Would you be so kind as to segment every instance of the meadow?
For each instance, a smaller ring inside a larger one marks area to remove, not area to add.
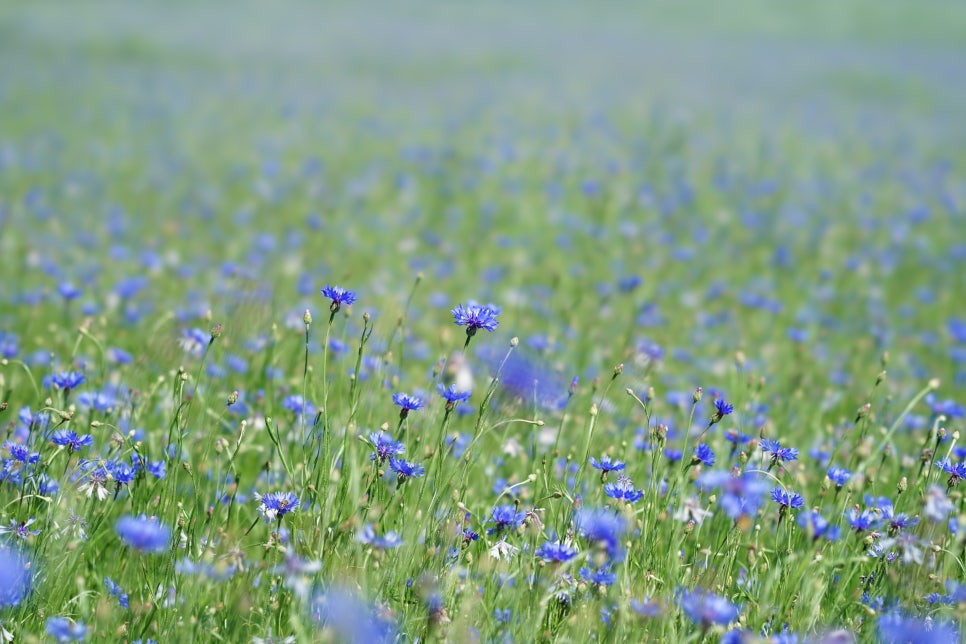
[[[966,601],[966,443],[966,228],[966,90],[954,80],[966,69],[966,7],[952,1],[815,1],[794,9],[759,0],[729,2],[468,4],[9,2],[0,14],[0,641],[237,642],[960,642]]]

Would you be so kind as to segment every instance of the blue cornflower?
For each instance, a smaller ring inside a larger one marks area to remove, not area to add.
[[[923,512],[926,517],[935,522],[945,521],[948,514],[956,508],[939,485],[932,485],[927,489]]]
[[[9,452],[13,460],[26,464],[32,464],[37,463],[40,459],[40,454],[36,452],[30,452],[27,446],[17,443],[6,441],[3,445]]]
[[[616,558],[620,553],[620,537],[627,531],[627,524],[623,516],[606,509],[590,509],[586,508],[578,511],[575,520],[578,531],[590,542],[602,545],[611,558]]]
[[[281,519],[284,515],[296,511],[300,505],[300,501],[297,495],[293,492],[273,492],[265,495],[255,494],[255,497],[260,503],[258,510],[268,523]]]
[[[800,494],[792,492],[791,493],[779,487],[775,487],[771,493],[771,499],[784,508],[799,508],[804,506],[804,497]]]
[[[452,410],[457,403],[465,401],[469,399],[472,393],[468,391],[463,392],[459,391],[458,392],[456,383],[451,383],[449,387],[445,387],[441,384],[437,384],[437,391],[446,401],[446,410]]]
[[[329,588],[314,597],[309,604],[312,620],[321,627],[330,628],[340,641],[379,644],[395,642],[397,638],[395,624],[369,604],[358,597],[351,591],[339,588]]]
[[[762,439],[760,443],[761,448],[764,453],[771,454],[771,466],[788,461],[793,461],[798,459],[799,452],[797,448],[782,447],[779,441],[768,439]]]
[[[376,451],[370,454],[370,460],[383,463],[390,458],[405,452],[405,446],[402,442],[396,441],[387,433],[381,431],[370,433],[368,438],[370,443]]]
[[[852,474],[848,469],[837,467],[830,467],[827,472],[827,475],[830,481],[836,485],[836,488],[841,488],[851,478]]]
[[[294,394],[286,397],[282,402],[282,407],[296,415],[301,415],[304,407],[306,417],[310,417],[316,415],[316,408],[312,402],[304,399],[301,395]]]
[[[425,473],[425,467],[415,463],[411,463],[395,457],[390,457],[390,468],[397,473],[398,483],[402,483],[411,478],[417,478],[422,477]]]
[[[734,429],[729,429],[724,434],[725,439],[732,443],[737,447],[737,445],[744,444],[752,440],[752,437],[746,434],[740,432]]]
[[[487,534],[501,533],[503,531],[516,529],[522,525],[527,516],[526,512],[517,511],[515,506],[506,504],[495,507],[492,509],[488,523],[493,523],[494,527],[488,529]]]
[[[124,592],[122,588],[118,585],[109,577],[105,579],[105,585],[109,595],[118,599],[119,604],[125,609],[129,608],[129,599],[128,594]]]
[[[424,403],[421,397],[417,396],[412,396],[408,394],[397,392],[392,395],[393,403],[400,407],[400,419],[406,418],[409,412],[417,410],[423,407]]]
[[[708,471],[700,476],[697,481],[697,486],[702,490],[717,488],[723,490],[718,504],[732,520],[737,521],[745,517],[751,518],[761,506],[763,494],[768,490],[768,485],[755,474],[746,472],[738,476],[732,476],[730,472],[724,471]]]
[[[711,425],[718,423],[726,416],[731,414],[734,410],[734,406],[728,403],[721,397],[714,399],[714,405],[715,409],[709,423]]]
[[[164,479],[166,475],[166,461],[162,460],[150,462],[146,468],[149,473],[157,479]]]
[[[894,536],[907,527],[913,527],[919,523],[919,517],[910,517],[904,513],[896,513],[891,503],[880,507],[882,511],[882,519],[886,524],[890,535]]]
[[[579,570],[581,576],[587,581],[595,585],[608,586],[613,585],[617,579],[617,575],[611,571],[609,567],[605,566],[597,569],[582,566]]]
[[[559,563],[564,563],[576,556],[577,552],[575,549],[563,544],[562,545],[559,540],[554,542],[546,541],[535,551],[535,555],[548,562]]]
[[[739,608],[724,597],[702,590],[681,591],[678,597],[678,601],[685,614],[703,630],[706,630],[715,624],[726,625],[736,620],[739,614]]]
[[[716,458],[714,452],[707,444],[701,443],[696,448],[691,462],[695,465],[699,463],[709,466],[714,465]]]
[[[110,394],[106,392],[82,392],[77,397],[77,402],[80,406],[93,409],[101,412],[110,411],[117,403],[115,398]]]
[[[83,623],[79,622],[72,622],[66,618],[62,617],[50,617],[46,623],[46,633],[52,637],[58,642],[65,643],[63,642],[81,641],[85,638],[87,629]]]
[[[334,314],[339,311],[342,305],[350,306],[356,301],[357,297],[355,292],[347,290],[338,286],[331,286],[327,285],[321,289],[321,294],[331,300],[330,308],[330,312]]]
[[[491,305],[483,306],[471,301],[466,306],[459,304],[451,311],[456,325],[466,327],[467,338],[466,345],[479,329],[484,329],[490,332],[494,332],[499,323],[496,318],[500,311]]]
[[[882,614],[877,621],[878,633],[883,644],[903,644],[907,642],[914,642],[918,644],[943,644],[960,641],[960,635],[957,627],[953,622],[931,619],[927,621],[911,616],[907,616],[897,610]]]
[[[20,553],[16,549],[2,548],[0,552],[0,608],[7,606],[16,606],[22,601],[29,591],[31,583],[31,570],[27,567],[26,562]]]
[[[86,379],[83,374],[72,371],[68,371],[57,374],[53,374],[46,378],[45,383],[48,387],[52,384],[63,390],[68,391],[75,388],[84,383]]]
[[[858,506],[845,511],[844,515],[846,520],[855,532],[861,532],[866,531],[878,526],[880,521],[879,517],[875,512],[868,510],[860,511]]]
[[[621,475],[616,482],[604,485],[604,491],[606,495],[612,498],[630,503],[634,503],[642,498],[643,492],[635,488],[631,479]]]
[[[958,485],[959,481],[966,478],[966,462],[953,463],[947,457],[935,463],[937,466],[950,476],[947,482],[947,489],[951,488]]]
[[[112,480],[114,480],[118,487],[131,483],[136,476],[137,470],[126,463],[117,461],[106,461],[105,467]]]
[[[601,471],[603,476],[609,472],[618,471],[625,469],[626,465],[624,462],[617,460],[613,460],[607,455],[603,455],[599,461],[593,457],[588,458],[592,467]]]
[[[83,447],[91,446],[93,443],[93,437],[85,433],[79,436],[74,430],[58,430],[53,432],[51,439],[54,444],[67,447],[69,452],[77,451]]]
[[[683,454],[681,450],[674,448],[667,447],[663,451],[663,455],[667,458],[669,462],[679,462],[683,458]]]
[[[57,288],[58,293],[67,301],[73,300],[82,295],[83,291],[75,286],[74,284],[68,281],[66,281],[59,284]]]
[[[185,328],[182,332],[182,337],[177,341],[185,352],[193,356],[200,357],[210,343],[211,339],[210,335],[205,333],[202,329],[196,327],[194,328]]]
[[[817,540],[823,537],[830,541],[837,541],[840,531],[838,526],[830,526],[829,522],[816,510],[808,510],[799,514],[796,520],[800,527],[805,530],[811,535],[813,540]]]
[[[359,542],[369,545],[379,549],[390,549],[399,547],[403,545],[403,541],[401,535],[393,531],[386,532],[383,536],[377,535],[372,524],[367,524],[357,538]]]
[[[115,530],[124,542],[131,547],[142,552],[160,552],[166,550],[171,538],[171,530],[154,519],[150,519],[142,514],[140,517],[126,516],[121,518],[115,525]]]
[[[29,530],[30,526],[36,522],[35,518],[31,517],[27,521],[19,522],[15,519],[10,520],[9,526],[0,526],[0,534],[11,534],[21,539],[26,539],[32,536],[36,536],[40,534],[41,530]]]

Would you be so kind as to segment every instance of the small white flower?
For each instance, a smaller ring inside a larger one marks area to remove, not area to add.
[[[696,524],[700,525],[704,519],[712,516],[713,512],[700,507],[700,501],[695,497],[690,497],[684,501],[682,505],[675,512],[673,516],[675,520],[686,522],[693,520]]]
[[[519,552],[519,548],[508,543],[505,539],[501,539],[489,549],[489,555],[494,558],[500,560],[502,559],[509,560]]]

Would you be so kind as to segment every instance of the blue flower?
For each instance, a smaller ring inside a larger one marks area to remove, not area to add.
[[[699,489],[717,488],[723,490],[718,504],[732,520],[737,521],[744,517],[752,517],[760,508],[763,494],[767,491],[768,485],[755,474],[746,472],[739,476],[733,476],[727,471],[710,471],[701,475],[696,482]]]
[[[137,550],[145,552],[160,552],[166,550],[171,538],[171,530],[154,519],[150,519],[142,514],[140,517],[126,516],[117,521],[115,528],[116,532],[127,545]]]
[[[950,476],[947,482],[947,488],[950,488],[958,484],[960,480],[966,478],[966,462],[953,463],[947,457],[935,463],[939,468]]]
[[[63,390],[68,391],[75,388],[84,383],[86,379],[83,374],[71,371],[68,371],[57,374],[53,374],[46,378],[44,384],[49,387],[52,384]]]
[[[51,440],[54,444],[67,447],[70,452],[77,451],[83,447],[89,446],[93,444],[93,438],[87,434],[78,435],[74,430],[58,430],[52,433]]]
[[[31,581],[31,571],[22,555],[17,550],[6,548],[0,548],[0,608],[7,606],[16,606],[25,598],[30,589]]]
[[[86,626],[80,622],[72,622],[66,618],[62,617],[50,617],[46,623],[46,633],[52,637],[58,642],[62,642],[82,641],[86,635]]]
[[[459,304],[451,311],[456,325],[466,327],[467,340],[474,335],[478,329],[482,329],[492,332],[496,329],[499,323],[496,318],[499,313],[499,309],[491,305],[483,306],[471,301],[466,306]]]
[[[857,532],[861,532],[869,530],[878,526],[880,522],[878,514],[869,510],[859,511],[858,506],[845,511],[844,516],[851,527]]]
[[[398,482],[402,483],[411,478],[417,478],[421,477],[425,474],[425,470],[424,466],[415,463],[411,463],[395,457],[390,457],[390,468],[398,474]]]
[[[108,577],[105,580],[105,585],[109,595],[118,599],[119,604],[125,609],[129,608],[129,599],[128,594],[124,592],[122,588],[116,584],[113,580]]]
[[[577,554],[576,550],[566,545],[561,544],[559,540],[554,542],[546,541],[535,551],[535,555],[548,562],[559,563],[567,562]]]
[[[589,541],[603,546],[608,555],[612,558],[617,558],[621,552],[620,545],[620,539],[627,529],[626,521],[623,516],[606,509],[585,509],[578,510],[575,520],[578,531]]]
[[[801,508],[804,504],[804,497],[800,494],[792,492],[790,493],[780,487],[775,487],[771,493],[772,500],[785,508]]]
[[[378,536],[372,524],[367,524],[357,538],[359,542],[369,545],[379,549],[390,549],[399,547],[403,545],[403,541],[401,535],[393,531],[386,532],[383,536]]]
[[[629,503],[633,503],[641,499],[643,495],[643,491],[635,489],[631,479],[622,475],[615,483],[606,484],[604,487],[605,494],[609,497]]]
[[[702,590],[679,592],[678,601],[684,613],[704,630],[715,624],[726,625],[736,620],[739,614],[739,608],[724,597]]]
[[[284,515],[295,511],[300,505],[300,501],[297,495],[293,492],[273,492],[265,495],[255,494],[255,499],[261,502],[257,511],[264,516],[266,522],[274,522],[276,519],[280,520]]]
[[[829,523],[818,511],[812,510],[808,510],[798,515],[797,519],[797,523],[812,536],[813,541],[823,537],[830,541],[837,541],[840,531],[837,525],[830,527]]]
[[[32,464],[37,463],[40,459],[40,454],[35,452],[30,452],[27,446],[17,443],[8,441],[4,443],[3,447],[7,449],[14,460],[26,464]]]
[[[437,384],[437,391],[446,401],[447,405],[447,409],[450,409],[458,403],[468,400],[471,396],[471,392],[467,391],[464,392],[458,391],[456,383],[451,383],[449,387],[445,387],[441,384]]]
[[[693,464],[701,463],[707,466],[711,466],[714,465],[716,457],[712,449],[706,443],[701,443],[696,448],[692,460]]]
[[[331,286],[327,285],[321,289],[321,294],[331,300],[330,309],[332,313],[339,311],[342,305],[348,306],[353,304],[357,298],[356,293],[337,286]]]
[[[382,644],[396,641],[395,625],[379,613],[371,606],[349,591],[336,588],[331,588],[313,597],[310,605],[311,617],[319,626],[332,629],[340,641],[353,642],[364,642],[374,644]]]
[[[492,509],[488,522],[495,526],[487,530],[487,534],[501,533],[506,530],[510,530],[515,529],[522,525],[527,516],[525,512],[518,512],[514,505],[501,505]]]
[[[781,463],[787,461],[797,460],[799,453],[798,449],[792,448],[782,447],[779,441],[768,439],[762,439],[760,445],[763,452],[771,454],[772,465]]]
[[[75,299],[84,293],[82,290],[74,286],[74,284],[68,281],[66,281],[59,284],[57,288],[58,292],[65,300],[69,301]]]
[[[606,474],[607,472],[618,471],[625,469],[626,464],[618,460],[613,460],[607,455],[603,455],[599,461],[592,457],[588,458],[592,467],[601,471]]]
[[[368,438],[370,443],[376,451],[370,454],[370,460],[383,463],[390,458],[405,452],[405,446],[402,442],[396,441],[386,432],[376,432],[370,433]]]
[[[848,469],[837,467],[830,467],[827,472],[827,475],[830,481],[835,484],[837,488],[841,488],[850,479],[852,474]]]
[[[722,398],[716,398],[714,401],[715,410],[710,420],[711,425],[718,423],[726,416],[731,414],[734,410],[734,406],[728,403]]]
[[[147,469],[148,472],[157,479],[164,479],[166,475],[166,463],[163,459],[158,461],[154,461],[148,464]]]
[[[611,571],[609,567],[605,566],[600,568],[595,569],[582,566],[579,570],[581,576],[587,581],[595,585],[608,586],[612,585],[616,582],[617,578],[616,574]]]
[[[397,392],[392,395],[393,403],[400,407],[400,418],[402,419],[406,417],[410,411],[414,411],[423,407],[424,403],[421,397]]]
[[[918,644],[943,644],[960,641],[958,628],[953,622],[932,619],[928,621],[905,615],[897,610],[882,614],[877,621],[878,632],[883,644],[902,644],[908,642],[914,642]]]

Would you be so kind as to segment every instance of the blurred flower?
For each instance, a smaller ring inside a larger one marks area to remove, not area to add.
[[[678,596],[678,602],[685,614],[704,631],[714,624],[726,625],[736,620],[739,613],[738,607],[725,598],[704,590],[696,590],[692,591],[681,591]]]
[[[575,549],[563,544],[559,540],[554,542],[546,541],[535,551],[535,555],[548,562],[561,563],[568,561],[578,554]]]
[[[7,606],[16,606],[25,598],[30,589],[32,579],[31,570],[22,554],[13,548],[0,547],[0,608]]]
[[[405,452],[405,446],[402,442],[396,441],[388,433],[380,431],[369,434],[368,439],[375,451],[370,454],[370,460],[383,463],[390,458]]]
[[[171,539],[171,530],[154,519],[150,519],[142,514],[140,517],[126,516],[117,521],[115,528],[116,532],[127,545],[137,550],[145,552],[160,552],[166,549]]]
[[[526,517],[526,512],[517,511],[515,506],[511,505],[501,505],[492,509],[488,523],[494,524],[494,527],[488,529],[487,534],[501,533],[507,530],[514,530],[522,525]]]
[[[50,617],[46,623],[46,633],[59,642],[64,642],[81,641],[85,639],[87,630],[85,625],[80,622],[75,622],[63,617]]]

